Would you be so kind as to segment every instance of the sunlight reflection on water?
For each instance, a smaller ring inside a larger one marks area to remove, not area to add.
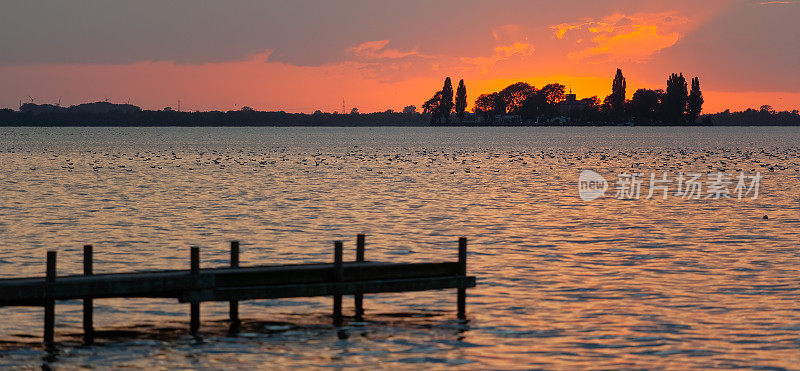
[[[51,364],[68,368],[89,364],[158,368],[296,366],[521,368],[795,367],[800,359],[800,252],[798,248],[800,160],[798,128],[246,128],[4,128],[0,130],[0,245],[0,278],[43,274],[45,249],[59,248],[59,274],[80,273],[82,244],[95,244],[95,272],[106,272],[188,267],[188,245],[203,246],[203,267],[227,265],[227,241],[242,240],[242,264],[331,261],[333,239],[343,239],[351,256],[356,233],[367,233],[367,259],[394,261],[455,260],[457,236],[470,238],[469,273],[478,276],[478,287],[469,291],[467,325],[456,321],[454,291],[366,296],[367,323],[351,323],[339,330],[329,325],[329,298],[242,302],[241,312],[248,326],[238,338],[225,335],[226,304],[203,304],[205,343],[197,345],[186,336],[187,307],[170,300],[97,300],[95,309],[97,330],[114,331],[118,339],[96,347],[76,347],[81,324],[81,302],[62,302],[57,307],[57,335],[65,345]],[[582,169],[592,169],[611,179],[623,171],[694,171],[763,172],[759,200],[618,200],[608,197],[586,203],[577,196],[577,177]],[[0,365],[30,366],[42,363],[40,308],[0,308]]]

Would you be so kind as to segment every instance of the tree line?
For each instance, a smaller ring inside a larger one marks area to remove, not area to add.
[[[539,89],[525,82],[517,82],[497,92],[481,95],[476,99],[473,109],[476,114],[483,116],[486,122],[494,122],[497,116],[518,115],[523,119],[530,119],[535,120],[548,119],[559,116],[558,105],[565,100],[566,94],[564,85],[557,83],[548,84]],[[597,103],[588,97],[585,104],[593,106]]]
[[[460,122],[463,122],[466,111],[467,103],[467,91],[463,79],[460,80],[455,96],[455,102],[454,97],[452,83],[450,77],[446,77],[443,88],[439,91],[430,99],[422,104],[423,114],[427,114],[431,116],[430,124],[435,125],[443,123],[450,124],[451,120],[451,115],[454,111]]]
[[[704,100],[700,85],[699,77],[691,78],[691,90],[689,90],[686,78],[681,74],[672,73],[667,80],[666,90],[660,90],[640,89],[636,91],[630,101],[625,101],[624,106],[619,108],[619,113],[624,114],[624,119],[645,125],[669,124],[674,125],[692,125],[697,124],[702,111]],[[617,75],[622,77],[622,71],[618,70]],[[619,94],[625,94],[623,88]]]
[[[595,96],[567,102],[566,86],[559,83],[548,84],[539,89],[525,82],[514,83],[499,91],[481,95],[474,101],[473,112],[482,118],[485,124],[501,124],[504,116],[518,116],[523,122],[543,124],[564,123],[593,125],[635,123],[641,125],[692,125],[698,123],[704,101],[698,76],[691,79],[691,91],[683,74],[671,74],[667,80],[665,90],[638,89],[630,100],[626,99],[626,80],[621,69],[618,69],[612,82],[611,93],[602,102]],[[466,87],[462,78],[454,97],[451,79],[447,77],[441,90],[422,105],[424,114],[430,114],[430,125],[450,124],[453,112],[462,124],[463,123],[467,105]]]
[[[704,120],[719,126],[800,126],[800,111],[796,109],[795,110],[778,112],[769,105],[762,105],[759,110],[753,109],[748,109],[744,111],[734,112],[727,110],[717,113],[704,115]]]
[[[451,124],[456,118],[460,124],[479,125],[509,125],[508,116],[519,119],[512,124],[565,125],[615,125],[629,123],[640,125],[689,125],[698,123],[700,117],[703,125],[783,125],[800,126],[800,111],[777,112],[768,105],[758,110],[749,109],[743,112],[724,112],[708,115],[701,115],[704,101],[698,77],[687,81],[683,74],[672,74],[667,78],[666,89],[638,89],[630,100],[626,99],[627,83],[622,71],[618,69],[611,85],[611,94],[601,101],[597,96],[580,99],[566,92],[565,85],[557,83],[547,84],[539,89],[525,82],[514,83],[499,91],[480,95],[473,104],[471,117],[467,120],[467,88],[462,78],[454,92],[451,79],[447,77],[441,90],[422,105],[423,113],[418,113],[415,105],[406,106],[402,112],[388,111],[364,114],[354,108],[349,114],[324,113],[320,111],[310,114],[256,111],[248,106],[236,111],[179,112],[168,108],[158,111],[144,110],[135,106],[96,102],[67,108],[50,105],[24,104],[19,111],[0,109],[0,126],[415,126]],[[482,118],[481,122],[474,121],[476,116]]]
[[[0,109],[0,127],[5,126],[129,126],[133,127],[164,126],[178,126],[191,127],[214,126],[236,127],[247,126],[415,126],[428,126],[428,117],[417,112],[413,106],[408,106],[406,112],[401,113],[389,110],[384,112],[366,113],[353,112],[349,114],[326,113],[310,114],[281,112],[266,112],[243,108],[239,110],[225,111],[204,111],[144,110],[128,111],[116,110],[105,112],[66,112],[54,111],[37,113],[15,111],[8,109]]]

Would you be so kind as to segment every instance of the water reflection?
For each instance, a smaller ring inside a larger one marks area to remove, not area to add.
[[[227,265],[229,239],[242,240],[242,265],[330,261],[332,240],[345,239],[345,257],[354,258],[355,234],[368,233],[367,260],[415,261],[455,260],[457,236],[470,236],[469,272],[478,276],[478,287],[468,291],[468,323],[455,320],[455,292],[449,291],[365,296],[366,322],[348,320],[341,329],[329,325],[330,298],[241,302],[242,327],[236,337],[229,333],[226,303],[203,305],[202,343],[187,334],[188,307],[168,300],[96,300],[97,346],[81,346],[81,302],[58,303],[56,316],[59,351],[51,360],[41,349],[40,308],[0,308],[0,365],[27,367],[47,364],[69,368],[98,362],[117,367],[194,368],[290,367],[295,366],[521,368],[729,368],[794,368],[800,354],[796,334],[800,326],[797,241],[800,218],[798,130],[786,128],[671,128],[295,129],[250,128],[246,129],[11,129],[0,130],[0,245],[0,276],[43,275],[44,249],[59,248],[59,274],[81,273],[81,247],[86,243],[95,244],[95,272],[188,268],[188,245],[203,246],[203,267]],[[762,171],[762,197],[755,201],[661,199],[626,201],[603,198],[587,203],[577,198],[577,174],[586,167],[607,176],[624,171]]]

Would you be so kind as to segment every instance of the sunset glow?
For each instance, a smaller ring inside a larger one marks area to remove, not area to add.
[[[153,110],[176,105],[179,99],[185,110],[227,110],[248,106],[263,110],[282,110],[290,112],[339,111],[344,103],[363,112],[400,110],[407,105],[419,106],[438,89],[444,76],[466,80],[470,105],[479,94],[498,90],[513,82],[524,81],[537,86],[560,81],[580,97],[598,96],[601,100],[609,93],[615,68],[622,68],[628,80],[628,98],[638,88],[663,88],[667,76],[674,71],[701,78],[706,95],[705,112],[771,105],[779,110],[800,108],[798,35],[774,32],[789,15],[800,15],[799,2],[708,1],[701,4],[687,1],[664,3],[646,1],[631,5],[619,0],[593,4],[569,0],[563,5],[508,1],[501,6],[473,3],[461,6],[439,25],[439,18],[417,13],[424,8],[409,9],[394,5],[379,7],[357,2],[336,4],[301,2],[296,5],[214,5],[202,9],[152,3],[152,14],[137,8],[134,18],[126,6],[100,5],[109,19],[85,19],[79,26],[69,17],[60,17],[48,23],[25,23],[25,18],[37,14],[75,13],[82,7],[51,4],[42,10],[45,5],[15,4],[3,12],[4,51],[0,61],[0,107],[13,108],[32,99],[39,103],[61,102],[66,105],[92,101],[128,102]],[[227,30],[203,27],[203,22],[216,17],[240,17],[240,24]],[[305,14],[306,18],[294,24],[279,21],[281,14]],[[426,7],[425,14],[448,8],[444,2]],[[757,30],[738,27],[756,22],[765,28]],[[180,18],[179,12],[191,12],[191,17]],[[160,32],[163,38],[142,38]],[[752,51],[742,47],[752,44],[760,48]],[[716,49],[714,54],[706,53],[710,45]],[[56,34],[57,42],[46,37]],[[724,56],[728,63],[717,63]]]
[[[16,0],[0,6],[0,250],[0,369],[407,369],[411,370],[796,369],[800,358],[800,277],[798,181],[800,174],[800,0],[74,0],[66,1]]]

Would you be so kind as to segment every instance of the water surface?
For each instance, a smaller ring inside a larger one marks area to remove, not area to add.
[[[331,261],[333,240],[345,240],[346,254],[353,258],[356,233],[367,233],[367,259],[411,262],[456,260],[457,237],[469,237],[469,273],[478,276],[478,287],[468,291],[468,322],[455,320],[455,290],[366,296],[367,322],[348,321],[340,329],[329,324],[330,298],[248,301],[240,304],[245,327],[238,337],[226,333],[227,304],[203,304],[203,342],[187,337],[188,306],[169,300],[96,300],[95,323],[102,336],[97,346],[80,346],[81,304],[77,301],[57,303],[58,354],[50,355],[41,350],[41,308],[0,308],[0,365],[26,367],[43,365],[71,368],[93,365],[159,368],[228,368],[312,366],[412,368],[747,368],[796,369],[800,356],[800,192],[800,128],[1,128],[0,143],[0,277],[43,276],[46,249],[59,249],[59,274],[80,273],[83,243],[95,245],[95,272],[188,268],[188,246],[202,246],[202,267],[227,265],[229,239],[243,242],[242,265]],[[762,172],[758,200],[615,199],[610,196],[586,203],[578,197],[577,174],[591,168],[611,180],[622,172]],[[352,313],[352,302],[346,299],[345,313]]]

